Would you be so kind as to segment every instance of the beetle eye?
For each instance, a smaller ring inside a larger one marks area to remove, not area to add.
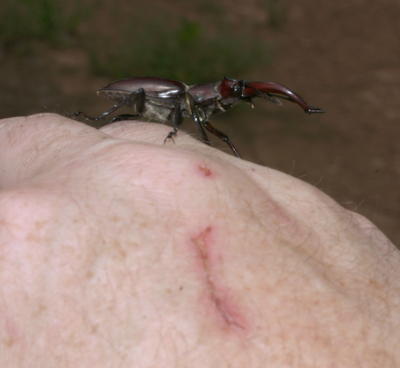
[[[239,84],[235,84],[233,87],[233,91],[235,94],[239,94],[241,91],[241,86]]]

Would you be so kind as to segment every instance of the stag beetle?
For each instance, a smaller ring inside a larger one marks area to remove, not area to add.
[[[125,105],[133,109],[133,114],[121,114],[113,118],[111,122],[122,120],[141,118],[148,121],[165,123],[169,122],[173,126],[173,130],[167,135],[164,142],[177,135],[178,129],[184,118],[191,118],[199,128],[203,142],[210,145],[206,130],[225,142],[236,156],[240,157],[238,151],[227,135],[215,128],[209,121],[210,117],[217,113],[226,111],[241,101],[249,103],[254,107],[252,100],[256,97],[262,97],[274,103],[280,103],[281,98],[297,104],[307,113],[320,113],[324,110],[309,105],[297,94],[283,85],[273,82],[246,81],[227,78],[214,83],[191,85],[178,81],[154,77],[137,77],[114,82],[98,90],[97,95],[103,95],[116,102],[110,109],[95,117],[91,117],[81,112],[73,113],[74,117],[81,115],[86,119],[93,120],[102,120],[120,108]]]

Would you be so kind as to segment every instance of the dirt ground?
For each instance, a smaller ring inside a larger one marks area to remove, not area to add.
[[[254,18],[254,31],[260,41],[260,48],[267,42],[274,45],[273,64],[250,72],[253,79],[277,81],[296,90],[309,102],[326,110],[326,115],[308,116],[293,105],[276,106],[260,101],[254,110],[243,108],[225,118],[221,117],[216,123],[220,129],[228,133],[246,159],[281,170],[316,185],[346,207],[364,215],[376,224],[396,245],[400,245],[400,15],[400,4],[397,0],[374,2],[363,0],[349,0],[342,2],[305,0],[286,4],[285,23],[277,29],[261,27],[264,20],[257,11],[257,1],[252,1],[245,7],[226,0],[227,14],[239,23],[243,17]],[[104,78],[94,77],[90,72],[87,56],[84,51],[76,47],[72,49],[57,49],[35,44],[35,53],[28,57],[0,52],[1,79],[0,100],[0,117],[21,115],[43,111],[66,113],[77,110],[100,112],[109,105],[98,99],[92,92],[110,81]],[[176,1],[176,6],[183,6],[181,1]]]
[[[302,121],[298,136],[281,135],[278,140],[269,137],[268,144],[276,149],[272,164],[267,158],[261,161],[266,164],[300,176],[327,192],[343,205],[365,215],[386,233],[396,245],[400,245],[400,38],[400,3],[396,1],[369,2],[364,0],[354,0],[343,2],[318,2],[307,0],[291,5],[289,13],[290,19],[280,39],[281,50],[278,60],[269,71],[274,79],[285,81],[301,89],[313,103],[321,105],[328,113],[315,122]],[[254,151],[255,158],[260,160],[260,145],[259,141]]]

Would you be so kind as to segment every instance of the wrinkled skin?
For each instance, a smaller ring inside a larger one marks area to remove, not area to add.
[[[0,121],[0,352],[0,367],[82,367],[189,368],[298,367],[383,368],[400,366],[400,256],[398,251],[373,224],[364,218],[346,210],[315,188],[288,175],[232,157],[200,143],[180,131],[174,142],[162,143],[171,128],[149,123],[118,122],[98,130],[53,114],[45,114]]]

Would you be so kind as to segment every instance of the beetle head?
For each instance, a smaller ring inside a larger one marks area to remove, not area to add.
[[[225,77],[224,77],[219,86],[219,94],[220,92],[222,98],[224,99],[231,98],[242,98],[245,86],[245,84],[243,80],[237,80]]]

